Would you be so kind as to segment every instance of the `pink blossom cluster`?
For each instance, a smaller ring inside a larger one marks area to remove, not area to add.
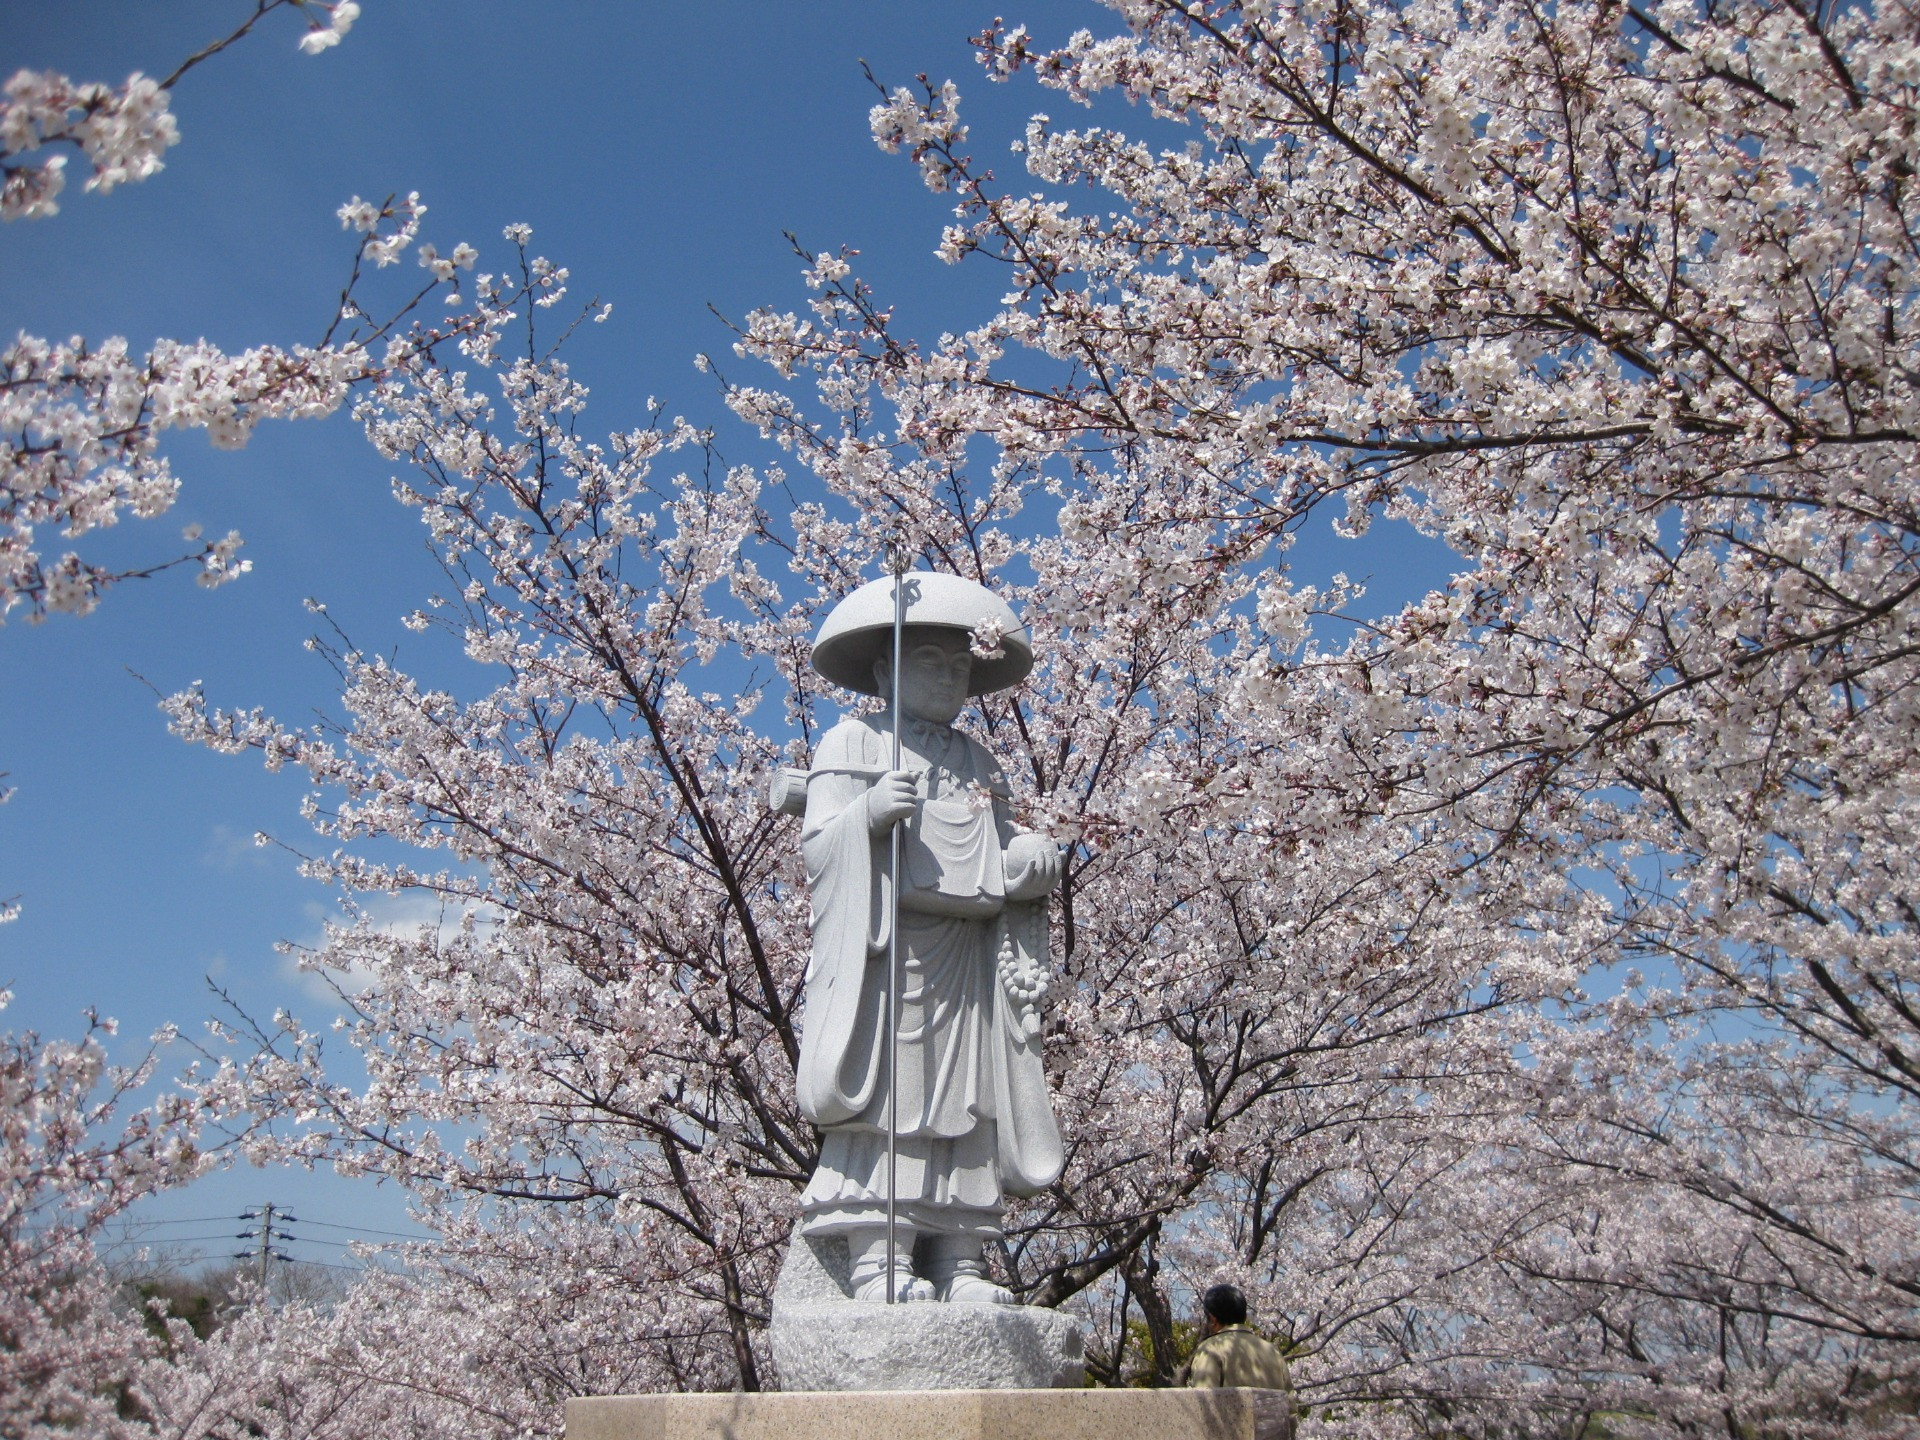
[[[331,4],[308,0],[304,8],[321,12],[327,17],[323,25],[316,16],[312,21],[311,27],[299,42],[299,48],[306,54],[319,54],[339,44],[361,13],[361,6],[353,0],[334,0]]]
[[[340,406],[351,383],[367,374],[369,359],[360,346],[322,349],[259,347],[231,357],[208,344],[160,341],[147,356],[131,355],[122,339],[92,346],[78,337],[60,344],[22,335],[0,353],[0,427],[11,439],[0,453],[0,616],[24,603],[30,615],[91,610],[113,575],[71,553],[48,563],[40,555],[36,531],[56,527],[69,538],[117,523],[123,513],[150,520],[172,507],[179,485],[160,447],[162,433],[175,428],[202,428],[217,447],[240,448],[261,418],[325,415]],[[200,584],[216,586],[245,572],[248,562],[236,559],[237,535],[201,545],[183,558],[198,566]]]
[[[309,30],[299,43],[304,52],[315,55],[339,43],[361,13],[360,4],[348,0],[255,0],[254,13],[233,32],[184,61],[168,79],[157,81],[136,71],[118,90],[97,82],[79,83],[55,72],[16,71],[0,93],[0,221],[53,216],[66,182],[66,155],[56,154],[37,161],[15,159],[52,146],[74,145],[91,166],[84,189],[106,195],[120,184],[142,182],[164,168],[165,151],[180,141],[178,125],[170,109],[170,88],[193,67],[240,40],[269,12],[291,4],[309,15]]]
[[[78,147],[92,168],[84,188],[106,194],[119,184],[143,181],[163,168],[165,150],[179,141],[178,126],[170,112],[168,92],[155,80],[135,72],[117,91],[99,83],[77,84],[61,74],[20,70],[7,81],[0,103],[0,220],[48,217],[58,212],[57,198],[65,186],[65,156],[55,155],[36,163],[14,163],[14,158],[64,141]]]
[[[455,332],[459,323],[400,332],[395,326],[423,294],[444,284],[457,303],[459,275],[471,270],[479,252],[462,241],[444,259],[419,236],[426,207],[415,193],[377,205],[355,197],[338,211],[342,226],[360,236],[353,269],[328,342],[317,347],[261,346],[230,355],[206,342],[158,341],[146,355],[135,355],[119,337],[93,345],[79,336],[59,343],[22,334],[0,354],[0,503],[0,619],[23,605],[30,618],[90,612],[113,582],[185,564],[194,566],[201,586],[218,586],[248,571],[237,533],[205,541],[194,526],[183,537],[191,550],[138,569],[114,572],[71,551],[53,560],[43,555],[41,534],[50,528],[70,539],[116,523],[125,515],[151,520],[172,508],[179,485],[162,440],[168,430],[202,430],[216,448],[241,449],[261,420],[323,417],[339,409],[351,391],[418,348],[430,349]],[[356,297],[367,261],[377,270],[396,264],[411,251],[430,273],[424,289],[400,301],[388,321],[372,320]],[[533,282],[546,294],[564,282],[545,274]]]
[[[62,343],[22,334],[0,354],[0,429],[9,437],[0,453],[0,620],[23,604],[31,617],[90,611],[113,581],[192,563],[202,586],[217,586],[246,572],[236,533],[137,570],[114,572],[70,552],[48,561],[35,532],[54,525],[70,538],[116,523],[124,513],[148,520],[171,508],[178,484],[160,448],[159,433],[172,428],[203,429],[218,448],[240,448],[261,418],[327,415],[340,406],[349,386],[369,372],[371,346],[389,330],[360,311],[351,280],[329,337],[346,323],[351,338],[315,349],[262,346],[231,357],[204,342],[160,341],[146,356],[134,356],[120,337],[92,344],[77,336]],[[314,50],[338,43],[360,12],[353,0],[257,0],[251,18],[189,59],[163,82],[136,73],[118,90],[48,72],[18,71],[0,94],[0,220],[51,216],[65,182],[65,156],[15,163],[15,158],[63,143],[77,147],[93,167],[85,188],[102,193],[153,176],[180,135],[169,107],[169,88],[192,68],[243,38],[266,14],[289,3],[328,16],[307,38],[326,37]],[[415,194],[396,206],[352,202],[357,228],[368,234],[355,263],[367,258],[385,267],[413,247],[424,208]],[[463,244],[454,251],[453,266],[470,267],[475,253]],[[451,273],[422,253],[437,284]]]

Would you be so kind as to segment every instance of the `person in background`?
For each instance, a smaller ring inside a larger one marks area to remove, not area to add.
[[[1209,1288],[1202,1297],[1202,1326],[1206,1334],[1192,1355],[1187,1384],[1194,1388],[1239,1387],[1291,1391],[1288,1365],[1278,1349],[1247,1326],[1247,1304],[1241,1291],[1232,1285],[1222,1284]]]

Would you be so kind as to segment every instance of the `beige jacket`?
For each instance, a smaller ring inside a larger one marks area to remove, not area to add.
[[[1196,1388],[1240,1387],[1281,1390],[1290,1390],[1290,1377],[1285,1359],[1276,1348],[1242,1323],[1222,1329],[1201,1342],[1194,1352],[1189,1371],[1189,1386]]]

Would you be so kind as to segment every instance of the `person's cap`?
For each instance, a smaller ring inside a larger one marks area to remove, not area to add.
[[[966,635],[986,624],[999,629],[999,658],[973,657],[968,694],[977,696],[1017,685],[1032,669],[1034,659],[1030,636],[1009,604],[976,582],[953,574],[917,571],[898,577],[906,597],[906,625],[950,629]],[[811,658],[814,669],[835,684],[865,694],[878,694],[874,663],[889,652],[895,615],[894,576],[886,576],[858,588],[839,602],[829,614],[816,639]]]

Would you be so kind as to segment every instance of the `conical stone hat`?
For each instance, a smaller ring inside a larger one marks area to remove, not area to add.
[[[943,627],[966,634],[990,619],[1001,627],[1001,658],[973,657],[968,694],[978,695],[1016,686],[1031,670],[1034,658],[1029,634],[1007,602],[972,580],[946,573],[914,571],[899,577],[906,594],[906,625]],[[811,659],[816,672],[836,684],[861,693],[878,694],[873,664],[890,650],[895,610],[894,577],[887,576],[860,587],[839,602],[825,620],[814,644]]]

